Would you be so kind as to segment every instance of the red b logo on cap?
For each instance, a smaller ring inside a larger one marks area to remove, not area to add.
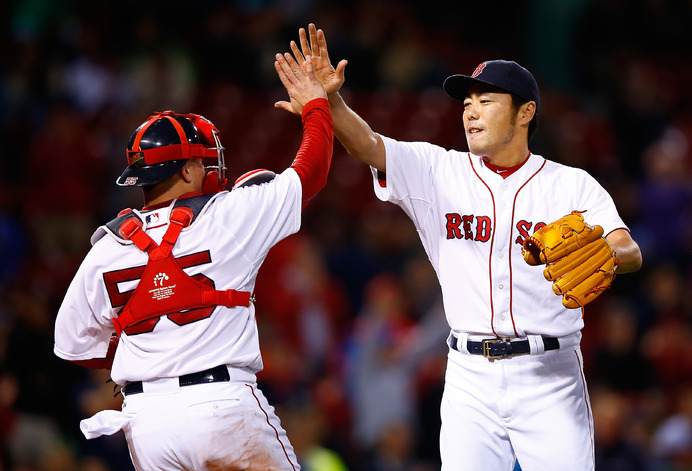
[[[482,62],[484,63],[479,64],[473,73],[471,77],[475,77],[474,78],[481,74],[486,65],[486,62]]]

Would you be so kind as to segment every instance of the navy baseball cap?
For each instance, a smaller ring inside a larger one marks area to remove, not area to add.
[[[468,89],[474,84],[486,84],[516,95],[527,101],[535,101],[537,113],[540,107],[540,95],[537,83],[533,75],[526,69],[514,61],[498,60],[491,60],[479,64],[472,75],[468,76],[459,74],[450,76],[444,81],[443,88],[447,95],[457,100],[463,101],[467,96]]]

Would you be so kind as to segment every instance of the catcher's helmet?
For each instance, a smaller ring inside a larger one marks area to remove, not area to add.
[[[187,160],[193,158],[215,158],[218,163],[204,168],[217,170],[219,183],[225,180],[225,160],[218,130],[211,121],[199,115],[193,114],[179,114],[169,110],[162,112],[157,112],[151,116],[134,131],[127,145],[127,154],[128,166],[116,181],[119,186],[144,186],[156,184],[173,176],[182,168]]]

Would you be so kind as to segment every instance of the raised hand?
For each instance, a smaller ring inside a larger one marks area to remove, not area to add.
[[[280,79],[289,94],[290,102],[282,101],[276,102],[274,106],[288,111],[297,115],[301,115],[303,107],[310,101],[317,98],[327,98],[327,93],[316,76],[312,63],[312,59],[309,55],[302,58],[302,66],[298,64],[290,53],[276,54],[275,68]]]
[[[307,56],[311,56],[315,73],[329,95],[337,92],[341,87],[345,80],[345,68],[347,64],[347,60],[341,60],[335,69],[332,65],[329,58],[326,40],[324,33],[321,29],[317,30],[315,25],[311,23],[308,27],[308,34],[304,28],[299,28],[300,49],[295,41],[291,41],[290,46],[293,53],[298,64],[305,70]]]

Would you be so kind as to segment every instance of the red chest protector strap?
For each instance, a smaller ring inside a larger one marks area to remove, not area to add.
[[[142,321],[168,314],[197,308],[221,305],[226,307],[249,306],[252,300],[249,292],[230,290],[219,291],[192,278],[180,267],[172,254],[172,249],[182,230],[190,224],[193,218],[193,211],[187,207],[181,206],[172,208],[169,226],[159,246],[144,230],[142,221],[133,216],[122,222],[119,229],[120,236],[131,241],[141,250],[149,254],[149,259],[137,287],[117,318],[112,319],[118,336],[127,328]]]

